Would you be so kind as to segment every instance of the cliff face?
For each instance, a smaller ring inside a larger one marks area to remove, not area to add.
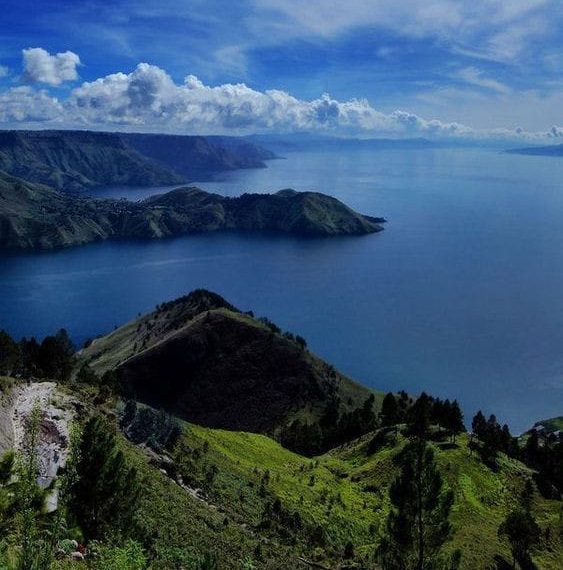
[[[110,185],[135,186],[155,186],[178,185],[189,179],[208,177],[215,172],[245,168],[265,167],[263,161],[275,157],[272,153],[248,142],[231,137],[212,137],[90,132],[86,131],[0,131],[0,169],[14,176],[30,181],[48,185],[56,189],[74,191]]]
[[[157,239],[210,231],[227,230],[284,232],[289,234],[322,236],[370,233],[380,231],[382,219],[363,216],[353,211],[335,199],[321,194],[283,191],[273,195],[251,194],[232,199],[205,192],[196,188],[183,188],[136,203],[120,200],[98,200],[66,194],[41,185],[31,183],[0,172],[0,249],[45,249],[82,244],[99,240],[124,238]]]
[[[151,186],[180,184],[184,181],[183,177],[169,168],[143,156],[125,143],[119,134],[75,131],[0,131],[0,169],[14,176],[30,181],[48,185],[56,189],[77,190],[107,185],[122,185]]]
[[[265,168],[264,160],[276,158],[273,153],[265,149],[235,137],[214,137],[144,134],[122,134],[124,141],[143,155],[165,165],[189,179],[203,179],[216,172],[249,168]]]

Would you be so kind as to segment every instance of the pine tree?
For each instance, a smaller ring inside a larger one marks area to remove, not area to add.
[[[453,502],[453,492],[444,489],[444,482],[437,468],[432,448],[423,439],[416,439],[407,445],[399,457],[401,472],[390,487],[390,497],[392,507],[386,522],[386,531],[378,551],[383,570],[427,570],[434,568],[439,559],[440,548],[451,535],[452,529],[448,519]],[[458,554],[442,567],[456,568],[459,561]]]
[[[456,436],[461,433],[465,432],[465,427],[463,421],[463,414],[457,400],[454,400],[451,404],[448,410],[447,427],[450,432],[454,444],[455,444]]]
[[[78,450],[71,466],[76,472],[76,480],[71,489],[74,513],[87,538],[102,538],[110,531],[117,531],[127,534],[132,525],[132,518],[135,510],[140,488],[135,469],[128,466],[123,453],[117,449],[114,435],[100,418],[94,416],[85,425]]]
[[[530,548],[540,542],[541,533],[540,529],[530,512],[523,510],[517,510],[509,513],[498,529],[498,535],[508,539],[513,557],[513,568],[517,561],[521,567],[529,567],[530,561]]]
[[[396,399],[393,393],[387,393],[383,400],[379,417],[382,426],[391,426],[399,423],[399,416],[400,416],[398,404]]]
[[[409,410],[407,416],[407,431],[409,435],[425,440],[428,438],[430,430],[430,416],[432,407],[432,403],[429,396],[424,391],[422,393],[413,405]]]

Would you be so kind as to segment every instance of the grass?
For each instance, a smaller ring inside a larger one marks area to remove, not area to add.
[[[548,432],[551,432],[559,430],[563,430],[563,416],[559,416],[561,417],[557,417],[543,420],[537,423],[544,426]]]
[[[265,502],[271,497],[278,497],[289,512],[297,511],[309,529],[321,524],[325,531],[328,546],[316,552],[319,558],[328,561],[339,558],[346,542],[351,541],[362,558],[371,559],[378,535],[389,508],[387,494],[389,485],[397,473],[392,459],[405,442],[399,437],[397,444],[382,449],[370,456],[366,454],[369,436],[310,461],[284,449],[268,437],[252,434],[209,429],[189,425],[178,451],[179,457],[196,454],[197,459],[189,462],[193,473],[203,474],[210,465],[215,465],[217,473],[210,487],[210,496],[235,520],[240,516],[251,525],[258,525]],[[448,485],[455,493],[455,502],[451,518],[456,533],[447,550],[459,548],[463,552],[461,569],[487,568],[492,565],[497,554],[510,561],[509,545],[497,536],[497,528],[510,510],[518,505],[518,497],[531,473],[523,464],[503,456],[499,460],[499,471],[492,471],[468,448],[468,436],[460,436],[457,447],[445,449],[436,446],[437,461]],[[533,555],[538,568],[555,569],[563,567],[561,502],[545,500],[536,493],[533,502],[533,513],[544,534],[549,527],[550,536]],[[295,548],[311,555],[312,546],[297,541]],[[265,487],[266,496],[261,495],[260,487]]]

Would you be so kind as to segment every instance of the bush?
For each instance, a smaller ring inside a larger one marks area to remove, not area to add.
[[[98,556],[94,566],[95,570],[143,570],[146,568],[147,560],[139,543],[130,539],[122,546],[109,546],[99,545],[96,549]]]

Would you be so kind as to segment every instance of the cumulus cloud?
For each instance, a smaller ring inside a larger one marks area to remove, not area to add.
[[[205,85],[197,76],[189,75],[179,85],[161,68],[141,62],[132,73],[115,73],[91,82],[86,82],[71,91],[66,99],[57,99],[44,90],[37,90],[30,86],[12,88],[0,93],[0,123],[21,124],[43,122],[45,126],[53,124],[59,127],[110,130],[114,129],[193,134],[238,134],[268,132],[284,133],[301,131],[370,137],[397,137],[424,136],[434,138],[461,138],[550,139],[563,137],[563,129],[557,126],[544,133],[532,133],[520,129],[479,131],[461,123],[427,119],[407,111],[399,110],[389,113],[384,113],[376,109],[365,99],[338,100],[325,93],[314,100],[301,100],[282,90],[257,91],[242,83],[213,86]]]
[[[21,86],[12,88],[0,93],[0,123],[15,124],[23,122],[27,123],[53,121],[58,121],[64,119],[64,107],[58,100],[52,97],[45,90],[36,90],[28,86]]]
[[[52,55],[42,48],[29,48],[23,50],[24,81],[35,83],[44,83],[52,86],[56,86],[66,81],[72,81],[78,79],[77,67],[80,65],[80,59],[78,55],[70,51],[63,52]]]
[[[257,91],[242,83],[208,86],[192,75],[187,76],[181,85],[175,84],[169,75],[160,68],[142,63],[130,74],[118,73],[84,84],[72,92],[69,102],[72,113],[89,124],[107,122],[120,125],[157,127],[167,130],[180,130],[184,132],[278,132],[311,131],[359,134],[405,136],[411,134],[462,136],[472,133],[471,128],[455,123],[445,123],[435,120],[426,120],[403,111],[386,114],[374,109],[366,99],[336,100],[326,93],[311,101],[301,100],[284,91],[278,90]]]
[[[548,133],[549,138],[563,138],[563,126],[553,126]]]

